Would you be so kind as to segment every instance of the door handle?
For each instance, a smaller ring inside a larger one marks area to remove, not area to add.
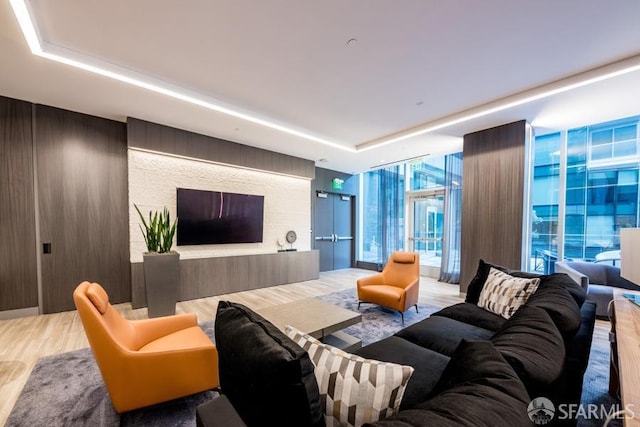
[[[315,237],[316,242],[317,241],[329,241],[334,242],[348,240],[353,240],[353,236],[339,236],[336,234],[332,234],[328,236],[321,236]]]

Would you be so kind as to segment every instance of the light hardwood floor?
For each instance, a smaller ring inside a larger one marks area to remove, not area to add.
[[[89,347],[80,320],[75,311],[60,313],[6,320],[0,320],[0,425],[4,425],[37,360],[42,357]],[[214,320],[218,301],[227,300],[241,303],[256,309],[290,302],[305,298],[318,296],[353,287],[358,278],[373,274],[370,270],[346,269],[321,273],[319,279],[310,281],[181,302],[177,304],[176,313],[192,312],[196,314],[200,322]],[[459,294],[459,286],[442,283],[435,280],[422,277],[420,284],[420,301],[440,307],[444,307],[463,301]],[[114,305],[116,309],[128,319],[139,319],[147,317],[146,309],[132,309],[130,303]],[[609,329],[609,322],[598,321],[593,339],[606,339]]]

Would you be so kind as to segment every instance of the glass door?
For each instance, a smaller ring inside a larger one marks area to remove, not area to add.
[[[410,223],[409,237],[410,249],[420,254],[421,265],[440,267],[443,238],[444,206],[444,194],[436,193],[431,195],[411,197],[409,200],[409,212],[412,216]]]

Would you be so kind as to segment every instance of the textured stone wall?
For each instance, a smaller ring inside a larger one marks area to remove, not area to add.
[[[128,166],[130,241],[131,262],[142,262],[142,253],[146,250],[139,224],[139,218],[133,204],[138,205],[143,213],[168,207],[172,216],[176,216],[176,187],[259,195],[264,195],[264,230],[262,243],[184,246],[173,246],[181,255],[181,259],[241,255],[276,252],[278,248],[277,240],[284,237],[288,230],[294,230],[299,238],[293,247],[299,250],[310,250],[310,198],[311,184],[309,180],[213,163],[161,154],[129,149],[128,154]]]

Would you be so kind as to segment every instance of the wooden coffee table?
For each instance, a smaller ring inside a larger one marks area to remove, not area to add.
[[[255,310],[257,312],[284,332],[285,325],[289,325],[320,340],[325,343],[342,349],[346,351],[352,351],[361,347],[361,340],[346,333],[341,330],[347,327],[362,322],[361,314],[340,307],[314,298],[310,298]]]

